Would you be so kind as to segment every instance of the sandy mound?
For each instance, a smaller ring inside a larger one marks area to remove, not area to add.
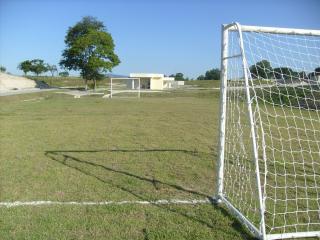
[[[0,73],[0,90],[4,91],[7,90],[21,89],[30,88],[34,88],[38,85],[37,84],[35,81],[22,77],[11,75],[3,73]]]

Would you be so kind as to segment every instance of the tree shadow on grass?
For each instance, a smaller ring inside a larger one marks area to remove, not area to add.
[[[242,235],[242,237],[246,239],[254,239],[248,233],[247,229],[243,227],[237,219],[233,217],[223,207],[217,207],[212,197],[206,194],[174,184],[165,182],[154,178],[149,178],[144,176],[140,176],[130,172],[116,169],[92,162],[81,159],[70,155],[73,153],[86,153],[109,152],[123,152],[127,153],[134,152],[180,152],[194,155],[199,153],[194,151],[171,149],[128,150],[126,149],[118,149],[116,150],[89,150],[51,151],[46,151],[45,156],[52,160],[72,169],[76,170],[101,182],[107,184],[120,190],[128,193],[143,201],[153,201],[158,200],[144,194],[138,193],[124,186],[102,178],[85,167],[90,166],[126,176],[150,183],[155,187],[159,184],[199,197],[205,197],[211,202],[216,211],[220,211],[224,216],[235,222],[231,226]],[[188,219],[199,223],[211,229],[217,230],[217,226],[213,225],[211,222],[203,220],[196,216],[189,215],[182,209],[176,209],[166,205],[152,204],[159,208],[184,217]],[[220,231],[225,232],[225,229],[220,229]]]

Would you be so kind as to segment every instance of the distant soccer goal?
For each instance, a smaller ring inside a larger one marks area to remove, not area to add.
[[[277,239],[320,236],[320,30],[313,30],[244,26],[236,23],[228,25],[223,25],[222,32],[221,85],[220,106],[220,127],[219,158],[217,196],[218,200],[223,203],[260,239]]]
[[[110,93],[109,97],[111,98],[116,97],[121,97],[126,98],[131,97],[136,98],[140,98],[140,93],[141,85],[140,78],[124,78],[126,77],[122,78],[118,77],[120,78],[110,78]]]

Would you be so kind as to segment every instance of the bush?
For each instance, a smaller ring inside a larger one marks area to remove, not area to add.
[[[7,69],[3,66],[0,66],[0,72],[5,72],[6,70]]]
[[[65,77],[68,77],[69,75],[70,74],[66,71],[62,72],[61,73],[60,71],[59,76]]]
[[[320,94],[319,90],[320,90],[318,86],[288,87],[286,87],[273,87],[267,92],[262,89],[256,90],[257,95],[260,96],[259,99],[264,99],[260,101],[272,103],[277,105],[282,106],[312,109],[320,109]],[[313,99],[309,97],[313,95]]]

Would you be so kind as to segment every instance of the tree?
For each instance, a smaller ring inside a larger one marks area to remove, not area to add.
[[[258,79],[262,78],[265,79],[269,79],[273,77],[273,69],[269,61],[267,60],[262,60],[251,66],[250,67],[251,77],[254,79]]]
[[[184,74],[182,73],[175,73],[177,74],[172,74],[168,77],[174,77],[176,81],[183,81],[187,80],[184,78]]]
[[[184,79],[184,74],[182,73],[176,73],[175,76],[175,80],[179,81],[183,81]]]
[[[292,82],[294,80],[299,80],[299,73],[290,68],[286,67],[282,67],[278,68],[273,68],[274,74],[275,79],[282,80],[285,82]],[[288,80],[290,81],[287,81]]]
[[[0,72],[5,72],[6,70],[7,69],[3,66],[0,66]]]
[[[46,67],[49,72],[51,72],[52,77],[53,77],[55,72],[57,72],[57,68],[56,65],[52,65],[48,64],[47,65]]]
[[[24,73],[25,76],[28,72],[32,71],[31,70],[31,61],[27,60],[26,60],[22,62],[18,65],[18,69],[22,70]]]
[[[204,75],[200,75],[197,79],[198,80],[205,80],[205,76]]]
[[[65,39],[66,49],[63,51],[62,58],[60,65],[69,70],[80,70],[81,75],[85,81],[86,91],[87,89],[87,80],[94,80],[94,87],[96,90],[96,81],[104,78],[104,73],[112,70],[113,67],[119,65],[120,61],[118,57],[114,52],[115,46],[111,34],[106,31],[104,24],[93,17],[84,17],[84,18],[74,26],[69,28]]]
[[[43,73],[48,71],[48,70],[45,63],[44,64],[44,60],[39,59],[35,59],[30,61],[31,65],[30,67],[30,71],[34,73],[38,76],[39,76],[39,74]]]
[[[62,71],[64,72],[60,72],[59,75],[60,76],[64,77],[68,77],[69,75],[70,74],[66,71]]]
[[[220,80],[220,69],[216,68],[213,68],[213,69],[206,71],[204,78],[204,80]]]
[[[220,69],[216,68],[213,68],[213,69],[206,71],[205,75],[202,75],[198,76],[197,80],[220,80],[220,73],[221,73]]]

